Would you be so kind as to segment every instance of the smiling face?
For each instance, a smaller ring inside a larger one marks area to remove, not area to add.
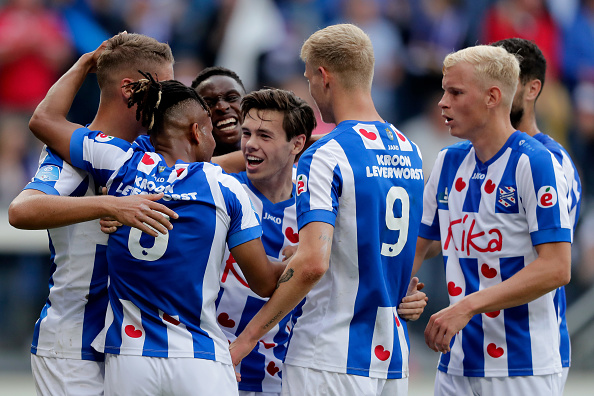
[[[472,140],[481,129],[485,126],[487,118],[487,109],[485,101],[488,94],[485,84],[481,83],[475,75],[475,71],[473,66],[467,63],[462,62],[452,66],[445,71],[442,81],[442,85],[444,93],[438,105],[442,110],[442,116],[446,119],[445,123],[448,127],[451,135],[459,138]]]
[[[246,162],[246,171],[249,178],[256,186],[260,182],[268,183],[280,180],[290,179],[295,156],[300,149],[301,145],[297,149],[295,142],[301,135],[295,137],[288,141],[283,126],[284,114],[278,111],[250,109],[244,121],[242,131],[241,149]]]
[[[244,92],[240,84],[231,77],[220,75],[214,75],[199,84],[196,90],[205,100],[210,109],[213,128],[213,135],[217,145],[216,152],[219,154],[227,153],[239,149],[242,119],[240,105]]]
[[[197,129],[198,137],[199,141],[198,150],[196,154],[196,161],[205,162],[210,162],[216,145],[212,132],[213,129],[211,120],[207,113],[200,105],[196,103],[196,108],[194,113],[197,117],[194,124]]]

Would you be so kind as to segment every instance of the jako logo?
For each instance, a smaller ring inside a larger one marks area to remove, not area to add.
[[[544,186],[539,189],[537,196],[537,200],[538,206],[544,208],[548,208],[554,206],[557,202],[557,194],[555,189],[551,186]]]
[[[303,193],[307,191],[307,176],[303,174],[301,174],[297,176],[297,194],[298,196]]]

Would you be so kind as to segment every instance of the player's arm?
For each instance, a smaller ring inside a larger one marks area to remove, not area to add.
[[[230,249],[231,254],[239,266],[250,288],[257,294],[262,297],[267,297],[271,296],[276,286],[278,280],[285,268],[285,264],[278,262],[269,262],[260,238],[257,238]]]
[[[21,192],[11,203],[8,210],[10,224],[16,228],[25,229],[42,229],[59,227],[109,216],[114,218],[121,223],[138,229],[155,237],[159,234],[155,230],[165,235],[168,230],[172,229],[172,225],[164,215],[174,218],[179,217],[175,212],[163,205],[155,202],[161,198],[163,194],[136,195],[124,197],[102,196],[71,197],[47,194],[41,191],[33,189],[28,189]]]
[[[413,276],[417,273],[421,266],[424,260],[432,258],[438,255],[441,250],[441,246],[440,241],[436,240],[427,239],[422,237],[418,237],[416,247],[415,256],[413,264],[412,274]]]
[[[299,233],[300,242],[296,252],[287,265],[283,275],[279,278],[277,288],[270,299],[248,324],[244,330],[230,346],[233,363],[237,365],[255,346],[259,339],[278,323],[281,319],[292,311],[322,277],[328,269],[334,228],[331,224],[320,222],[311,222],[304,226]]]
[[[503,282],[468,295],[456,303],[438,312],[431,317],[425,331],[425,340],[427,345],[435,351],[448,352],[451,338],[468,323],[473,316],[477,314],[496,311],[525,304],[555,289],[565,285],[569,282],[571,273],[571,246],[569,242],[552,242],[535,246],[538,256],[535,260],[511,277]]]
[[[220,166],[225,172],[230,173],[238,173],[246,170],[245,161],[242,151],[235,151],[224,155],[216,156],[212,157],[211,162]]]
[[[76,94],[82,85],[88,73],[94,71],[98,57],[103,52],[106,42],[93,52],[83,54],[77,61],[50,89],[44,98],[34,111],[29,123],[29,127],[36,137],[50,147],[66,161],[70,163],[70,139],[74,131],[83,126],[69,121],[66,118]]]

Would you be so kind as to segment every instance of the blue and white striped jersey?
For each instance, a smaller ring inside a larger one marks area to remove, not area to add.
[[[130,143],[82,128],[74,132],[71,142],[71,159],[73,164],[91,173],[97,182],[108,187],[109,194],[119,196],[158,192],[165,192],[163,203],[178,213],[180,217],[172,222],[174,228],[167,234],[155,238],[127,226],[121,227],[109,237],[107,252],[109,281],[109,305],[104,330],[93,343],[94,348],[107,353],[159,357],[192,357],[231,363],[227,340],[216,322],[215,305],[219,290],[220,267],[227,242],[230,248],[260,237],[261,228],[247,195],[236,179],[223,173],[220,167],[207,163],[187,163],[178,161],[170,168],[159,154],[132,147]]]
[[[104,356],[93,349],[90,344],[103,327],[108,302],[107,293],[107,265],[105,255],[107,236],[101,232],[98,220],[48,230],[51,260],[48,298],[35,325],[31,349],[31,353],[41,356],[61,358],[103,361]],[[39,168],[35,176],[25,189],[34,189],[51,195],[74,196],[95,195],[95,187],[93,179],[89,174],[66,163],[48,148],[43,148]]]
[[[573,233],[574,232],[579,215],[581,203],[581,197],[582,187],[578,172],[569,155],[565,149],[557,142],[549,136],[542,133],[538,133],[533,137],[544,145],[555,157],[561,165],[568,184],[568,193],[569,215]],[[559,307],[559,318],[560,334],[561,338],[560,343],[560,350],[563,367],[570,367],[571,361],[571,347],[568,329],[566,319],[566,303],[565,288],[561,287],[557,291]]]
[[[247,355],[236,369],[241,375],[241,380],[238,384],[240,390],[252,392],[281,393],[282,364],[291,327],[291,313],[282,319],[277,326],[265,335],[251,353]],[[284,248],[298,244],[297,225],[295,203],[295,186],[291,198],[283,202],[273,203],[255,188],[244,172],[231,175],[238,179],[248,194],[261,221],[262,227],[262,242],[270,261],[282,261]],[[231,342],[240,334],[248,323],[268,300],[259,296],[250,290],[240,268],[227,250],[225,260],[222,264],[221,291],[217,306],[217,318],[222,330]]]
[[[567,184],[560,165],[541,143],[524,133],[515,131],[494,157],[485,163],[478,161],[473,146],[467,141],[446,148],[440,152],[425,189],[423,217],[419,235],[428,239],[441,240],[450,304],[455,303],[466,295],[497,284],[511,277],[537,258],[535,245],[554,242],[571,242],[572,226],[568,215]],[[503,310],[476,315],[470,321],[453,339],[450,353],[442,354],[438,369],[453,375],[476,377],[543,375],[561,372],[558,303],[556,293],[552,291],[527,304]]]
[[[289,342],[285,363],[322,370],[376,378],[402,378],[408,376],[409,343],[406,322],[400,320],[396,311],[401,299],[405,296],[411,273],[422,209],[423,173],[419,148],[389,123],[349,121],[342,122],[330,133],[311,146],[299,159],[297,181],[297,216],[300,229],[310,222],[325,222],[334,226],[334,230],[329,269],[307,296]]]

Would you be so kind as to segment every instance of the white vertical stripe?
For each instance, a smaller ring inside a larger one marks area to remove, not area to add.
[[[142,355],[143,347],[146,334],[142,324],[140,309],[134,305],[131,301],[121,299],[119,300],[123,307],[123,318],[121,326],[121,334],[122,342],[120,350],[122,352],[127,352],[121,354],[127,354]]]
[[[193,357],[193,341],[192,334],[187,329],[185,325],[179,321],[179,315],[169,315],[160,310],[159,311],[159,315],[163,323],[166,325],[168,341],[168,348],[169,352],[168,357]]]
[[[387,378],[387,373],[392,357],[400,352],[394,352],[394,322],[395,320],[393,307],[378,307],[376,315],[376,319],[373,334],[370,353],[371,355],[370,372],[373,372],[381,378]]]

